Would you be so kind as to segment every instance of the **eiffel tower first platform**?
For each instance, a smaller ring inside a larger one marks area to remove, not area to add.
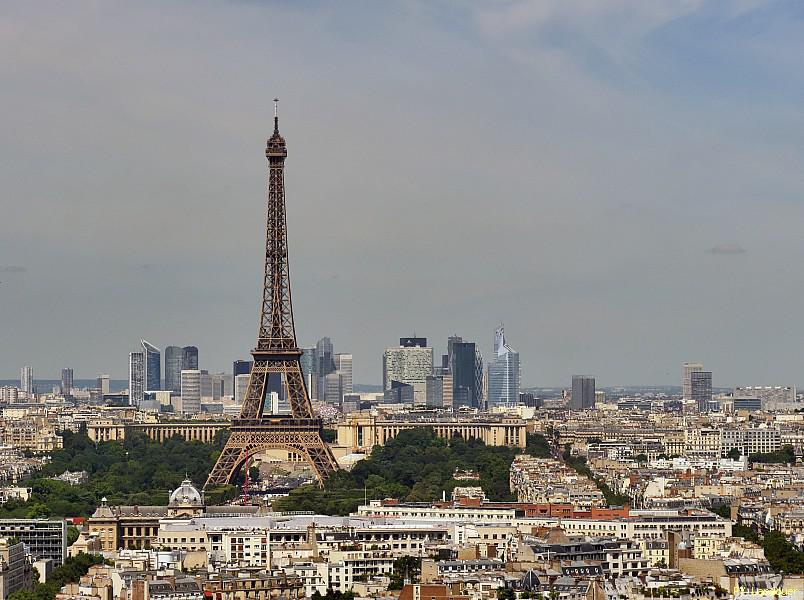
[[[283,449],[303,457],[313,468],[320,485],[338,468],[334,456],[322,437],[322,421],[314,417],[299,361],[302,352],[297,346],[293,316],[289,275],[284,176],[284,163],[287,156],[286,142],[279,132],[277,110],[275,101],[274,131],[267,143],[266,154],[269,165],[264,285],[257,347],[251,352],[254,361],[239,418],[232,421],[229,438],[206,482],[205,487],[228,483],[249,457],[270,449]],[[292,415],[264,415],[266,394],[284,384]]]

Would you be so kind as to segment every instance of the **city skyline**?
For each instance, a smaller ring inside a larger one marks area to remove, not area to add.
[[[14,218],[0,219],[0,327],[13,343],[0,348],[0,373],[10,378],[27,364],[55,379],[66,363],[87,378],[104,372],[122,378],[132,340],[191,340],[202,349],[209,370],[221,370],[253,346],[264,196],[259,150],[270,133],[270,98],[283,96],[284,126],[293,142],[288,172],[290,227],[300,232],[290,257],[301,342],[327,335],[355,356],[354,382],[378,382],[377,358],[388,343],[414,328],[439,344],[454,332],[484,345],[493,324],[504,321],[522,358],[523,386],[563,384],[576,372],[594,372],[600,384],[676,384],[679,364],[691,358],[705,363],[719,385],[800,381],[796,299],[803,290],[796,269],[804,244],[796,228],[804,215],[799,168],[803,144],[790,133],[802,122],[800,52],[795,4],[692,3],[659,9],[636,2],[582,9],[576,4],[512,2],[497,6],[413,5],[293,7],[206,3],[194,7],[189,28],[187,6],[126,5],[114,18],[94,5],[24,4],[3,6],[2,73],[9,91],[3,162],[10,169],[3,206]],[[157,18],[165,25],[147,49],[141,45],[141,27]],[[623,9],[632,13],[627,28],[610,27]]]

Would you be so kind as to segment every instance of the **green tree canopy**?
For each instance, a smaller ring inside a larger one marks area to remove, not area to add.
[[[455,437],[448,441],[438,437],[428,428],[418,428],[403,431],[385,445],[375,447],[369,457],[357,463],[350,472],[338,471],[327,482],[323,490],[313,486],[304,486],[292,491],[289,496],[276,502],[274,508],[281,511],[307,510],[327,514],[349,514],[367,499],[392,497],[408,501],[432,501],[440,498],[443,492],[449,495],[459,483],[452,478],[456,469],[476,471],[480,477],[480,485],[491,500],[514,500],[509,488],[509,470],[516,452],[515,448],[486,446],[482,441]]]

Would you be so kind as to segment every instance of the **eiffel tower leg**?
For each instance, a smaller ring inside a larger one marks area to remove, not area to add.
[[[232,479],[241,461],[244,453],[245,447],[231,443],[229,439],[226,445],[217,460],[209,475],[204,487],[206,488],[215,485],[224,485],[229,483]]]
[[[313,468],[319,482],[321,488],[326,481],[338,468],[337,463],[329,447],[319,433],[314,440],[306,440],[303,452],[306,456],[307,461]]]

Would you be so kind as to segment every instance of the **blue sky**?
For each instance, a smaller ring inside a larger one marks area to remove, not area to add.
[[[802,383],[800,300],[804,213],[803,8],[800,2],[596,0],[459,2],[136,2],[6,2],[0,9],[0,99],[3,139],[0,145],[0,375],[13,378],[23,364],[32,364],[40,378],[55,377],[62,366],[74,366],[77,377],[125,376],[127,353],[142,336],[158,346],[196,344],[203,368],[226,369],[253,346],[257,326],[265,185],[264,142],[270,132],[271,98],[281,97],[281,127],[289,146],[287,180],[293,292],[299,342],[305,346],[328,334],[338,350],[354,352],[356,382],[380,382],[382,349],[414,331],[431,339],[439,352],[453,333],[478,341],[488,355],[497,323],[505,322],[509,344],[520,351],[526,385],[562,385],[576,372],[593,373],[603,385],[678,382],[683,360],[704,361],[718,386]]]

